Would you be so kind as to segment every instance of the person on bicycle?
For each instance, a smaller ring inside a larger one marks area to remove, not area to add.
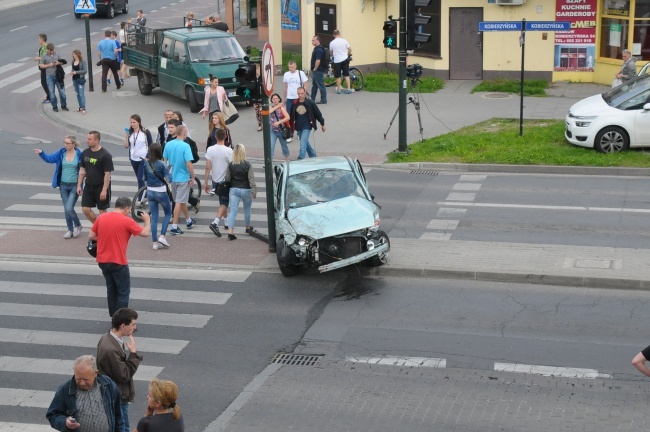
[[[351,48],[348,42],[341,37],[339,29],[333,31],[334,40],[330,43],[329,47],[331,54],[333,71],[336,79],[336,93],[340,95],[342,90],[341,85],[341,75],[345,78],[347,89],[344,93],[349,94],[355,91],[350,87],[349,64],[349,58],[351,54]]]

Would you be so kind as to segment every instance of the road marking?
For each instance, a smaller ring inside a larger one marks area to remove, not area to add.
[[[70,15],[70,13],[66,13],[61,15],[55,17],[55,18],[59,18],[64,17]],[[60,46],[62,45],[57,45]]]
[[[459,179],[459,181],[464,182],[480,182],[485,180],[487,176],[485,175],[461,175]]]
[[[460,221],[458,220],[433,219],[432,219],[427,226],[427,229],[436,230],[452,230],[456,229]]]
[[[541,205],[527,205],[511,204],[489,203],[448,202],[438,202],[437,205],[456,206],[479,207],[502,208],[507,208],[527,210],[551,210],[574,211],[585,211],[608,212],[637,213],[647,214],[650,213],[650,209],[620,208],[591,207],[585,206],[563,206]]]
[[[25,62],[29,60],[31,60],[34,58],[32,57],[24,57],[16,61],[21,62]]]
[[[0,356],[0,372],[35,373],[42,373],[61,375],[72,375],[74,360],[37,358],[19,357]],[[159,375],[164,369],[164,367],[145,365],[140,365],[133,377],[136,381],[149,381]]]
[[[0,292],[11,293],[19,293],[45,295],[66,296],[101,298],[106,298],[106,286],[67,285],[69,284],[47,284],[12,281],[0,281]],[[217,305],[224,305],[233,294],[216,292],[175,290],[143,288],[131,288],[130,300],[138,300],[155,301],[181,303],[191,303]],[[218,272],[212,272],[214,277],[213,280],[218,278]],[[95,274],[97,274],[97,268],[95,268]]]
[[[447,197],[447,201],[472,201],[475,199],[476,195],[475,193],[468,193],[454,192],[450,192]]]
[[[534,365],[506,363],[494,363],[494,370],[497,371],[524,373],[544,376],[591,379],[606,378],[611,378],[611,375],[607,374],[602,374],[594,369],[574,368]]]
[[[0,74],[4,73],[22,66],[24,65],[21,63],[9,63],[5,65],[0,67]],[[24,61],[22,59],[18,61]]]
[[[48,425],[42,424],[16,423],[8,422],[0,422],[0,432],[51,432],[52,429],[48,423]],[[5,390],[4,388],[0,390]],[[52,397],[54,395],[52,392]]]
[[[20,26],[22,27],[15,28],[10,30],[10,32],[12,32],[17,31],[28,27],[26,26]]]
[[[439,241],[445,241],[450,240],[451,236],[451,233],[431,232],[425,232],[418,238],[422,240]]]
[[[71,307],[73,306],[58,306],[35,304],[0,303],[0,315],[5,316],[14,316],[77,320],[92,321],[97,321],[102,319],[106,312],[106,308]],[[169,326],[181,327],[202,328],[207,324],[212,317],[211,315],[183,314],[156,312],[149,312],[138,310],[138,324]]]
[[[374,364],[409,367],[421,367],[444,368],[446,367],[446,359],[436,358],[410,357],[404,357],[400,356],[396,357],[388,356],[371,357],[361,356],[347,356],[346,361],[358,363]]]
[[[77,38],[71,40],[74,42],[76,42],[85,40],[85,38],[81,37]]]
[[[48,409],[53,399],[55,392],[51,391],[30,390],[10,388],[0,388],[0,406],[15,406],[26,407],[43,408]]]
[[[3,88],[9,85],[29,77],[39,75],[40,77],[40,72],[36,72],[37,68],[29,68],[29,69],[22,71],[0,81],[0,88]]]
[[[439,208],[437,212],[438,217],[439,216],[462,216],[466,213],[467,209],[449,208]]]
[[[452,188],[452,190],[465,191],[477,191],[481,188],[482,184],[478,183],[456,183]]]
[[[68,45],[70,44],[66,43],[59,43],[61,44],[57,44],[56,47],[57,49]],[[70,70],[66,71],[66,74],[70,72],[68,71]],[[70,68],[71,70],[71,65]]]
[[[9,343],[30,344],[60,346],[69,346],[89,348],[96,348],[98,341],[103,334],[76,333],[72,332],[46,331],[21,329],[0,328],[0,342]],[[146,352],[172,354],[179,354],[189,343],[189,341],[181,340],[139,337],[137,339],[137,347],[139,352]]]

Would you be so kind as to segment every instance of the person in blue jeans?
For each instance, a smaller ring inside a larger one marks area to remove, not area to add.
[[[86,113],[86,107],[85,92],[84,94],[86,80],[85,76],[87,72],[87,63],[83,58],[79,49],[75,49],[72,54],[73,57],[71,74],[72,76],[72,83],[76,94],[79,107],[78,111],[85,115]]]
[[[228,216],[228,228],[229,232],[228,237],[229,241],[238,239],[234,234],[234,227],[238,209],[239,202],[243,200],[246,232],[254,230],[250,223],[252,200],[256,198],[256,194],[257,190],[252,165],[246,158],[246,152],[243,144],[237,144],[233,150],[233,159],[226,170],[225,181],[231,183],[229,198],[229,206],[230,212]]]
[[[57,77],[57,67],[66,63],[59,56],[54,50],[54,44],[48,42],[47,47],[47,53],[41,57],[39,64],[40,68],[45,70],[46,80],[49,92],[51,104],[54,112],[58,112],[58,102],[55,91],[58,91],[61,102],[61,109],[64,111],[69,111],[67,107],[67,101],[64,84],[59,81],[59,77]]]
[[[317,156],[316,152],[309,142],[309,138],[312,129],[316,130],[317,126],[317,120],[321,125],[322,132],[326,132],[325,121],[319,108],[312,100],[306,98],[306,92],[305,88],[301,87],[297,89],[298,98],[291,107],[290,119],[292,127],[299,135],[300,145],[298,159],[304,159],[306,154],[311,158]]]
[[[275,144],[279,138],[282,150],[285,161],[288,161],[290,154],[287,141],[282,135],[282,125],[288,128],[290,119],[285,107],[279,94],[275,93],[271,95],[270,100],[271,104],[269,108],[271,128],[270,127],[271,149],[271,158],[273,161],[274,156]]]
[[[148,153],[148,160],[144,165],[144,170],[143,179],[147,186],[147,191],[146,195],[151,213],[151,233],[153,244],[153,250],[157,250],[163,248],[169,248],[169,244],[165,236],[172,216],[172,208],[167,189],[167,182],[171,182],[171,175],[162,160],[162,146],[156,143],[149,146]],[[164,214],[161,230],[161,235],[157,237],[157,227],[159,216],[159,205],[163,208]]]
[[[64,140],[64,147],[53,153],[49,154],[40,149],[35,149],[34,152],[42,158],[45,162],[56,164],[52,184],[52,188],[59,188],[63,204],[67,230],[64,235],[64,239],[76,238],[81,234],[82,228],[81,223],[74,209],[78,197],[76,189],[81,157],[81,151],[78,149],[79,143],[74,136],[66,136]]]

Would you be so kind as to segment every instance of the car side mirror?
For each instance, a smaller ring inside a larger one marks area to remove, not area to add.
[[[643,110],[646,111],[650,111],[650,103],[646,103],[645,105],[644,103]]]

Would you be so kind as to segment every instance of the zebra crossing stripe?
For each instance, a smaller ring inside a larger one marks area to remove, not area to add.
[[[10,71],[19,67],[23,66],[23,64],[21,63],[10,63],[0,67],[0,74]]]
[[[0,303],[0,316],[9,316],[30,317],[79,320],[86,321],[95,321],[103,319],[106,312],[106,308],[93,308],[29,304],[7,303]],[[174,313],[152,312],[138,310],[138,324],[171,326],[178,327],[203,328],[213,316],[209,315],[179,314]]]
[[[611,378],[611,375],[597,372],[599,370],[592,369],[563,367],[536,365],[507,363],[495,363],[494,366],[495,371],[522,373],[553,377],[579,378],[586,379],[596,379]]]
[[[54,359],[19,357],[0,356],[0,372],[32,373],[64,375],[72,376],[73,372],[74,360]],[[147,382],[156,377],[163,371],[164,367],[145,365],[140,365],[133,377],[134,380]]]
[[[12,281],[0,281],[0,292],[45,295],[72,296],[79,297],[106,298],[106,288],[97,286],[58,284],[47,284]],[[130,300],[137,300],[158,301],[180,303],[193,303],[202,304],[223,305],[233,294],[227,293],[200,291],[192,291],[144,288],[131,288],[130,296]],[[95,276],[98,271],[95,267]],[[178,270],[173,269],[177,274]],[[104,309],[102,313],[107,313]],[[159,271],[162,269],[153,269]]]
[[[46,391],[10,388],[0,388],[0,406],[13,406],[26,407],[43,408],[48,409],[54,396],[55,392],[51,391]],[[30,431],[32,429],[24,429]]]
[[[102,335],[98,334],[47,331],[23,329],[0,328],[0,342],[9,343],[63,346],[70,346],[96,349],[98,341]],[[179,354],[189,343],[189,341],[181,340],[139,337],[136,340],[138,352],[164,353],[167,354]]]
[[[48,425],[42,424],[16,423],[8,422],[0,422],[0,432],[50,432],[53,430],[48,423]],[[0,389],[0,391],[7,390],[5,389]],[[45,408],[49,407],[49,405]],[[53,392],[52,395],[53,398]]]

